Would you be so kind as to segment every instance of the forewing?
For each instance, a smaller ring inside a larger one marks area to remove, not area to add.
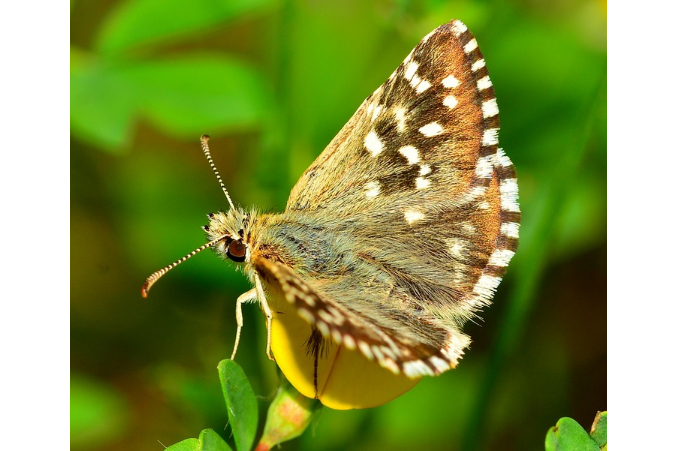
[[[484,59],[473,36],[461,22],[453,21],[430,32],[412,51],[383,85],[367,98],[347,124],[303,175],[293,190],[286,211],[304,215],[322,225],[345,233],[351,239],[351,250],[361,259],[389,275],[397,288],[411,296],[417,309],[438,317],[450,328],[458,328],[479,309],[488,304],[517,246],[520,217],[515,169],[510,160],[498,146],[498,108]],[[355,280],[355,291],[368,282]]]
[[[306,171],[293,189],[286,210],[317,211],[336,217],[350,217],[368,212],[403,216],[403,210],[392,210],[392,206],[400,206],[443,202],[448,206],[466,204],[471,188],[486,186],[491,179],[497,152],[498,111],[494,93],[483,58],[472,35],[460,21],[453,21],[434,30],[419,43],[383,85],[367,98],[327,148]]]

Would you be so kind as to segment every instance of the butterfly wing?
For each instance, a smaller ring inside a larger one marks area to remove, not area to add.
[[[439,374],[455,366],[464,349],[469,342],[469,338],[456,330],[450,329],[436,317],[413,309],[401,308],[401,302],[408,294],[393,292],[393,286],[383,278],[379,281],[372,280],[367,288],[354,292],[354,286],[363,283],[364,268],[359,268],[349,274],[329,280],[304,279],[287,266],[263,258],[256,260],[256,269],[266,286],[278,289],[287,301],[294,306],[298,314],[305,319],[326,337],[351,349],[357,349],[368,358],[377,360],[379,364],[397,374],[403,373],[411,377]],[[343,294],[348,291],[353,294],[348,298]]]
[[[411,376],[454,366],[470,339],[460,332],[463,323],[489,302],[517,246],[520,217],[515,170],[510,160],[498,146],[499,117],[494,91],[475,38],[460,21],[453,21],[432,31],[418,44],[383,85],[372,94],[295,185],[287,205],[287,214],[317,219],[330,230],[351,237],[350,249],[364,266],[384,278],[379,296],[373,296],[373,278],[366,274],[345,275],[341,280],[313,277],[310,283],[287,273],[286,269],[267,267],[280,281],[295,280],[288,287],[291,293],[300,293],[293,283],[308,288],[316,305],[339,306],[354,340],[391,350],[395,363]],[[320,321],[309,305],[307,320]]]

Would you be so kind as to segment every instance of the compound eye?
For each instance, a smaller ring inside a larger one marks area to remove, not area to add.
[[[245,260],[246,252],[246,245],[241,241],[237,240],[231,242],[228,247],[227,252],[227,256],[232,260],[236,262],[242,262]]]

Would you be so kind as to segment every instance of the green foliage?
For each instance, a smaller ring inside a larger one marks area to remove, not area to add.
[[[218,366],[218,372],[236,451],[250,451],[257,433],[258,417],[258,403],[250,383],[241,366],[231,360],[222,360]],[[255,451],[266,451],[279,444],[300,436],[306,429],[315,410],[320,406],[319,402],[305,397],[295,390],[288,382],[284,380],[270,406],[264,432]],[[201,432],[199,439],[187,439],[166,448],[170,451],[226,451],[231,449],[223,439],[211,429],[206,429]]]
[[[137,47],[154,43],[211,28],[225,23],[250,12],[274,5],[276,0],[194,0],[187,2],[176,0],[138,0],[124,2],[103,27],[96,44],[97,50],[103,53],[120,53]]]
[[[250,451],[256,435],[258,422],[258,404],[253,390],[249,381],[241,367],[232,360],[223,360],[218,364],[219,378],[227,408],[227,412],[237,451]]]
[[[100,142],[107,150],[119,150],[127,143],[133,122],[142,117],[160,129],[178,136],[191,136],[200,128],[227,131],[250,128],[261,122],[266,111],[270,108],[269,93],[262,78],[255,69],[234,59],[220,55],[201,54],[144,62],[118,62],[112,63],[96,59],[85,63],[76,58],[71,67],[71,119],[73,128],[86,137]]]
[[[257,401],[250,383],[241,366],[231,360],[222,360],[218,366],[219,377],[235,444],[236,451],[250,451],[256,435],[258,420],[258,408]],[[263,434],[255,450],[260,451],[267,451],[280,444],[298,437],[306,430],[316,410],[321,407],[319,401],[303,396],[284,379],[270,405]],[[607,411],[597,413],[589,434],[574,419],[563,417],[548,432],[545,439],[545,451],[607,451]],[[187,439],[166,448],[170,451],[226,451],[231,449],[223,439],[211,429],[205,429],[200,434],[199,439]]]
[[[217,53],[191,52],[169,58],[157,56],[148,59],[138,47],[143,45],[148,46],[224,23],[247,12],[258,10],[275,2],[268,0],[210,1],[184,2],[176,1],[142,0],[124,2],[102,27],[95,48],[89,53],[74,47],[71,58],[71,124],[73,132],[103,149],[115,152],[128,148],[135,125],[141,120],[146,120],[164,132],[178,137],[199,136],[199,130],[230,131],[257,128],[272,108],[270,90],[265,79],[255,67],[231,56]]]
[[[603,451],[607,450],[607,412],[598,412],[592,428],[591,435],[584,430],[575,420],[565,417],[560,419],[555,426],[550,429],[547,434],[545,440],[545,451],[597,451],[600,449]]]
[[[205,429],[200,434],[199,438],[195,439],[196,438],[187,439],[166,448],[167,451],[231,451],[231,449],[228,445],[216,432],[211,429]]]
[[[598,444],[602,451],[605,451],[607,448],[607,411],[598,412],[596,416],[593,424],[591,430],[590,435],[594,441]]]

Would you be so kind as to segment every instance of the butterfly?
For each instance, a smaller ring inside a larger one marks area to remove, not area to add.
[[[141,290],[144,296],[159,277],[197,252],[210,247],[220,256],[240,264],[254,287],[237,299],[236,310],[237,324],[236,351],[242,326],[242,303],[257,300],[266,317],[268,357],[272,358],[277,322],[296,320],[287,332],[303,329],[304,339],[286,340],[309,362],[314,374],[309,391],[319,398],[322,362],[331,347],[354,352],[365,361],[375,362],[388,373],[412,379],[440,374],[456,366],[471,340],[462,330],[492,298],[517,248],[520,218],[515,167],[498,144],[499,119],[495,93],[476,39],[463,23],[455,19],[427,34],[390,76],[361,106],[293,187],[284,213],[270,214],[235,207],[215,167],[209,151],[207,135],[202,138],[203,150],[230,204],[229,210],[210,214],[206,231],[208,243],[149,277]]]

